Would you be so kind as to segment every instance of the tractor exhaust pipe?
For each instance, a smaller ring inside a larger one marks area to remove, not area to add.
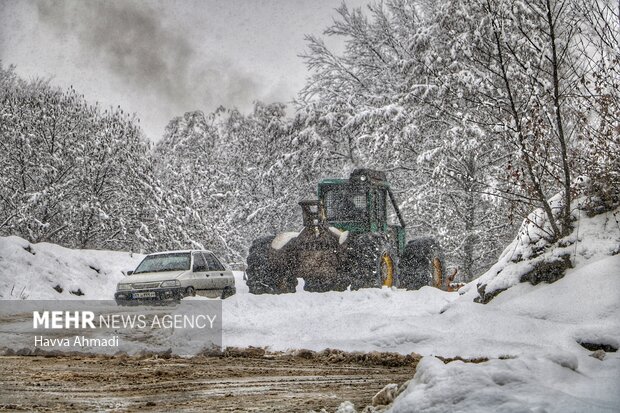
[[[300,207],[301,205],[303,216],[303,225],[306,227],[313,227],[317,228],[321,226],[325,226],[326,220],[326,215],[324,207],[322,203],[318,200],[304,200],[299,202]]]

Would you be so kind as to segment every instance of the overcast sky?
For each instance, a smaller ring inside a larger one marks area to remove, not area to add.
[[[159,140],[169,119],[191,110],[213,111],[217,106],[236,107],[247,112],[255,100],[289,102],[303,85],[307,72],[302,60],[297,56],[305,49],[304,34],[321,34],[332,21],[342,0],[235,0],[97,1],[75,0],[56,1],[0,0],[0,59],[4,66],[15,64],[17,73],[24,77],[53,77],[53,84],[63,87],[71,85],[92,102],[98,101],[105,105],[118,105],[139,116],[143,128],[150,139]],[[361,7],[368,0],[345,0],[350,7]]]

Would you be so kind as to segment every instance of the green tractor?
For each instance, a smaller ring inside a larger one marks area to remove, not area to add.
[[[384,172],[366,169],[357,169],[351,173],[349,179],[325,179],[318,184],[318,200],[301,201],[304,229],[299,233],[287,233],[259,238],[253,242],[248,255],[246,275],[249,291],[254,294],[295,292],[298,278],[304,279],[304,290],[314,292],[356,290],[362,288],[392,286],[409,289],[417,289],[425,285],[434,285],[443,289],[443,256],[438,243],[431,237],[418,238],[406,243],[405,224]],[[399,223],[391,226],[388,222],[388,208],[391,204]]]

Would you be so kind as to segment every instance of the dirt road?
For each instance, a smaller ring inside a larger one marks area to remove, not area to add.
[[[402,384],[413,376],[418,357],[374,353],[366,354],[331,351],[316,353],[304,351],[293,354],[275,354],[229,352],[222,356],[200,356],[192,358],[131,357],[75,356],[0,356],[0,410],[53,411],[195,411],[222,412],[305,412],[323,409],[332,413],[343,400],[350,400],[359,410],[370,403],[373,395],[388,383]]]

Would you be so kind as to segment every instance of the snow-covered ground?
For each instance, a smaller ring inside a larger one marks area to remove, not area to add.
[[[242,293],[223,301],[224,344],[235,346],[267,346],[277,351],[293,348],[323,349],[329,347],[347,350],[412,352],[449,357],[491,357],[527,355],[534,351],[553,353],[562,351],[589,354],[576,340],[606,342],[617,346],[620,339],[620,254],[593,263],[570,273],[554,284],[519,285],[485,305],[474,303],[468,297],[427,287],[414,291],[368,289],[352,292],[307,293],[303,292],[273,296],[257,296]]]
[[[241,273],[237,273],[237,295],[223,301],[223,345],[228,346],[263,346],[272,350],[337,348],[345,350],[415,352],[424,356],[410,384],[391,406],[394,412],[492,411],[537,412],[620,412],[620,355],[616,352],[605,353],[601,361],[578,342],[602,344],[617,348],[620,342],[620,254],[615,253],[620,242],[620,230],[609,216],[582,219],[575,243],[567,247],[576,264],[563,278],[551,284],[519,283],[514,268],[527,266],[507,259],[458,293],[449,293],[428,287],[415,291],[381,289],[320,293],[299,292],[292,294],[258,296],[249,294]],[[48,244],[31,245],[17,237],[0,238],[0,284],[2,299],[65,299],[69,298],[112,299],[116,281],[123,277],[122,271],[134,268],[141,257],[124,253],[96,251],[75,251]],[[473,303],[480,281],[510,287],[485,305]],[[473,358],[485,357],[491,360],[479,364],[456,362],[445,364],[434,356]],[[184,332],[167,338],[171,346],[188,349],[182,341],[191,340]],[[77,297],[70,293],[78,288],[86,295]],[[62,294],[53,289],[58,283],[64,289]],[[148,340],[140,344],[148,349]]]

